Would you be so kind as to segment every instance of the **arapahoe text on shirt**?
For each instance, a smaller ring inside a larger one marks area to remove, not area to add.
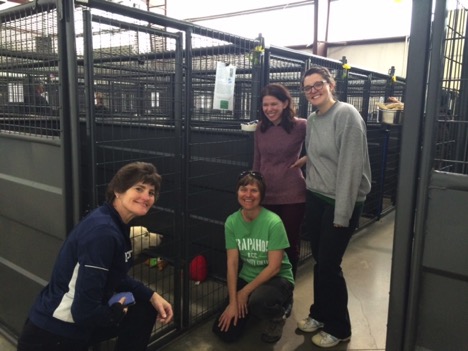
[[[254,251],[267,252],[268,250],[268,241],[252,238],[246,238],[242,239],[236,239],[239,250],[244,251]]]

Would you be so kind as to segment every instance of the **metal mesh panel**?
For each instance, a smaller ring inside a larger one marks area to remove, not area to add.
[[[296,108],[300,106],[300,100],[303,96],[300,86],[301,77],[305,70],[305,66],[308,61],[304,58],[302,61],[284,57],[276,56],[271,56],[269,62],[269,79],[270,83],[278,83],[284,85],[290,92]],[[305,118],[308,116],[299,116]]]
[[[191,82],[193,97],[193,106],[192,110],[191,121],[207,121],[213,124],[232,126],[239,126],[238,120],[249,119],[250,98],[252,87],[251,75],[252,77],[250,55],[251,47],[245,47],[245,44],[241,43],[230,42],[227,37],[225,41],[223,38],[214,38],[214,33],[207,30],[206,33],[200,33],[192,36],[192,49],[191,54],[192,78]],[[215,86],[216,70],[218,62],[228,66],[232,66],[236,68],[236,75],[235,79],[236,85],[234,109],[232,110],[215,108],[213,104],[213,97]]]
[[[360,113],[362,115],[366,116],[368,111],[363,111],[364,100],[369,97],[364,94],[365,90],[365,86],[367,81],[367,77],[363,77],[359,75],[349,74],[347,90],[347,102],[353,105]]]
[[[192,74],[191,87],[193,95],[187,151],[188,158],[187,167],[188,184],[187,193],[188,213],[187,232],[190,245],[188,249],[189,259],[201,254],[207,259],[211,279],[197,286],[192,281],[189,286],[191,299],[190,312],[192,323],[205,316],[208,311],[214,311],[225,298],[227,294],[224,282],[226,278],[226,259],[224,239],[224,222],[227,216],[238,208],[235,192],[235,186],[239,172],[251,167],[252,137],[250,133],[241,131],[240,124],[250,119],[252,94],[252,63],[250,53],[254,44],[233,41],[221,34],[214,36],[214,32],[207,30],[193,35],[191,58]],[[235,66],[236,71],[233,109],[219,109],[214,106],[213,98],[215,90],[216,76],[216,69],[218,62],[223,66]]]
[[[57,14],[54,8],[40,8],[42,12],[27,6],[24,10],[11,12],[2,16],[0,31],[0,129],[6,133],[18,135],[33,135],[48,138],[59,136],[60,128],[58,115],[60,83],[58,73],[57,20]]]
[[[467,14],[467,10],[458,3],[458,8],[448,13],[446,31],[444,54],[444,76],[441,82],[440,104],[438,114],[438,129],[436,137],[434,168],[437,170],[454,173],[468,174],[468,128],[467,89],[468,73],[463,62],[467,55],[466,38]]]
[[[369,101],[368,122],[375,122],[377,123],[381,121],[378,120],[378,111],[377,104],[385,101],[385,96],[387,81],[382,79],[372,79],[371,82],[369,96]]]
[[[382,169],[383,169],[383,157],[385,153],[388,139],[388,133],[378,125],[376,126],[369,126],[367,135],[368,141],[368,149],[371,167],[372,179],[371,190],[366,199],[363,210],[363,216],[369,218],[379,217],[382,209],[382,194],[384,181]]]
[[[134,236],[133,245],[139,247],[131,275],[156,291],[171,303],[177,312],[181,295],[180,275],[182,267],[178,259],[181,249],[181,234],[177,229],[176,214],[180,213],[179,194],[180,180],[180,125],[181,115],[176,113],[176,104],[181,106],[182,102],[176,99],[176,89],[183,89],[176,79],[176,69],[181,70],[181,62],[176,61],[177,40],[174,35],[163,33],[156,29],[149,28],[148,23],[135,18],[119,15],[110,11],[92,9],[90,15],[84,8],[77,8],[75,13],[77,33],[79,108],[83,146],[83,169],[85,207],[92,208],[103,202],[107,183],[120,167],[132,161],[144,161],[155,165],[163,179],[159,199],[145,217],[136,219],[129,224],[137,227],[142,226],[149,235],[158,235],[161,240],[151,242],[146,234]],[[155,323],[153,340],[171,331],[174,326]],[[112,347],[110,342],[102,347]]]
[[[399,166],[399,162],[401,150],[400,141],[401,141],[402,125],[397,125],[395,126],[387,126],[388,137],[388,141],[386,157],[384,159],[384,172],[383,191],[382,212],[386,212],[394,208],[396,201],[396,197],[398,182]]]

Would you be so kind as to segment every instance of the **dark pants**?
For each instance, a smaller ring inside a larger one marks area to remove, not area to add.
[[[254,316],[260,319],[270,319],[281,318],[285,313],[287,306],[292,302],[294,286],[287,280],[281,277],[274,277],[254,290],[249,297],[248,304],[248,314],[243,318],[238,319],[236,327],[232,323],[227,331],[221,331],[218,325],[220,317],[230,302],[228,297],[222,307],[222,311],[217,317],[214,322],[212,329],[214,333],[226,342],[232,342],[238,340],[241,336],[251,316]],[[238,291],[248,283],[239,278],[237,284]]]
[[[348,227],[334,227],[334,206],[319,198],[307,191],[306,218],[306,229],[311,242],[312,255],[315,260],[314,271],[314,302],[310,308],[310,316],[324,324],[324,331],[338,338],[343,339],[351,336],[351,325],[347,307],[348,297],[346,284],[341,267],[342,259],[350,239],[359,223],[359,219],[362,209],[361,205],[357,206],[354,210]]]
[[[139,301],[134,305],[129,307],[128,312],[118,327],[100,328],[94,330],[90,340],[77,340],[59,336],[42,329],[34,324],[28,319],[25,324],[21,335],[18,342],[18,351],[87,351],[88,347],[97,343],[117,337],[115,351],[144,351],[146,350],[157,315],[156,311],[150,302],[145,302]]]
[[[301,233],[305,210],[305,203],[298,203],[294,204],[274,205],[264,205],[264,207],[277,214],[282,220],[286,230],[290,246],[290,247],[285,250],[292,265],[293,274],[295,278],[300,255],[300,243]]]

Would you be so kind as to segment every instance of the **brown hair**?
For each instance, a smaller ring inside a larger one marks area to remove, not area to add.
[[[330,84],[334,85],[335,87],[336,83],[335,80],[330,72],[326,67],[320,66],[313,66],[307,70],[303,75],[301,79],[301,88],[305,87],[304,86],[304,81],[306,77],[311,75],[314,74],[318,74],[326,81]]]
[[[264,181],[263,175],[259,172],[252,171],[248,170],[250,171],[244,171],[240,173],[236,187],[236,194],[241,186],[252,185],[257,185],[260,193],[260,204],[263,200],[265,195],[266,189],[266,185]]]
[[[296,111],[295,106],[290,93],[288,89],[284,86],[280,84],[268,84],[262,89],[260,97],[262,103],[265,96],[272,96],[284,103],[284,102],[288,102],[288,107],[283,110],[280,125],[284,128],[286,132],[290,133],[295,123],[294,118]],[[263,134],[266,130],[273,125],[270,120],[265,115],[262,108],[260,112],[260,119],[262,123],[260,125],[260,130]]]
[[[140,182],[154,186],[155,190],[155,195],[159,193],[162,177],[157,173],[157,169],[153,164],[144,162],[134,162],[126,165],[119,169],[107,186],[106,197],[106,201],[111,204],[115,198],[115,193],[123,193],[136,184]]]

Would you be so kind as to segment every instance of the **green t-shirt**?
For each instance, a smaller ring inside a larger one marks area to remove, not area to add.
[[[257,277],[260,273],[268,264],[268,251],[279,250],[287,248],[290,246],[283,223],[278,215],[264,208],[261,211],[257,218],[251,222],[246,222],[243,218],[240,210],[230,215],[227,219],[225,225],[225,229],[226,249],[238,249],[240,258],[243,264],[240,272],[239,277],[248,282],[250,282]],[[284,253],[280,271],[277,275],[286,279],[294,285],[294,280],[292,272],[292,267],[286,253]]]

